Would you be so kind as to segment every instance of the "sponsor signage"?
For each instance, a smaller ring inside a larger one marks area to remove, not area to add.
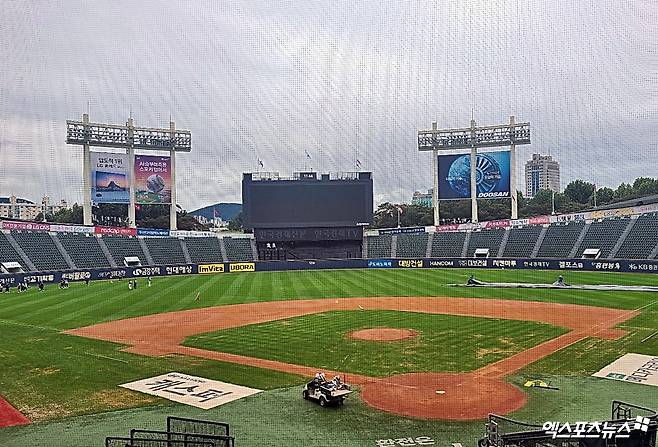
[[[658,356],[654,356],[629,353],[616,360],[599,371],[592,375],[598,377],[647,385],[658,386]]]
[[[425,231],[425,227],[404,227],[406,228],[401,228],[383,229],[379,230],[379,234],[401,234],[420,233],[424,233]]]
[[[136,155],[134,167],[135,185],[135,197],[136,203],[147,204],[167,204],[171,203],[171,168],[170,157],[163,156],[141,155]]]
[[[95,234],[107,235],[128,236],[136,236],[137,232],[135,228],[113,227],[95,226]]]
[[[120,385],[121,387],[156,396],[180,403],[207,410],[247,396],[261,392],[262,390],[245,387],[232,384],[175,372],[165,374]]]
[[[260,242],[298,241],[351,240],[361,240],[363,237],[363,227],[357,227],[318,228],[311,227],[306,228],[272,229],[255,229],[254,232],[255,239]]]
[[[92,201],[96,203],[130,203],[129,181],[129,162],[127,154],[98,152],[91,152],[91,193]]]
[[[2,221],[0,224],[0,228],[8,230],[19,230],[42,231],[50,231],[50,224],[44,223],[21,222],[13,221]]]
[[[403,260],[398,260],[397,263],[398,267],[403,268],[423,268],[423,260],[421,259],[401,259]]]
[[[433,268],[437,268],[454,267],[454,260],[446,259],[441,259],[437,260],[428,260],[428,267]]]
[[[498,152],[477,153],[476,179],[477,187],[477,198],[510,198],[510,151],[501,151]],[[438,155],[439,195],[439,200],[448,200],[467,199],[471,197],[470,184],[471,163],[469,154]]]
[[[201,274],[207,274],[224,273],[225,269],[224,264],[218,263],[214,263],[216,264],[202,264],[198,265],[198,273]]]
[[[393,261],[391,260],[379,259],[381,260],[368,260],[368,265],[367,263],[368,268],[392,268],[393,266]]]
[[[70,225],[54,224],[50,224],[50,231],[54,232],[77,233],[81,233],[92,234],[96,231],[93,226]]]
[[[255,270],[255,263],[231,263],[229,266],[229,271],[230,273],[239,272],[254,272]]]
[[[136,234],[139,236],[160,237],[167,237],[170,235],[170,231],[165,229],[142,228],[137,228]]]

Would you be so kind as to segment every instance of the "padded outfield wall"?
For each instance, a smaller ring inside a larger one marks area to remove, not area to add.
[[[72,282],[90,280],[120,280],[124,279],[197,274],[202,275],[268,271],[363,268],[372,269],[424,269],[431,268],[544,270],[567,271],[598,271],[636,273],[658,273],[658,260],[648,260],[644,261],[628,260],[601,261],[597,260],[575,259],[483,258],[429,258],[395,259],[381,259],[312,260],[298,261],[267,261],[215,263],[93,269],[85,269],[13,274],[0,274],[0,284],[9,283],[12,288],[22,281],[35,283],[40,280],[46,283],[57,283],[64,279]]]

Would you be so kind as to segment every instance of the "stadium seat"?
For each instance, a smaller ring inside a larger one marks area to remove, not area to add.
[[[220,243],[218,238],[214,237],[191,237],[184,239],[185,246],[187,246],[190,257],[193,263],[216,262],[223,262]]]
[[[103,241],[107,247],[116,264],[120,266],[124,266],[124,258],[134,256],[138,257],[143,265],[147,265],[147,259],[137,239],[133,237],[103,236]]]
[[[11,231],[13,237],[34,265],[38,271],[63,270],[71,269],[53,241],[49,233],[43,232],[25,232]]]
[[[654,213],[639,216],[637,220],[616,254],[615,257],[619,259],[648,259],[654,249],[658,243],[658,214]]]
[[[620,219],[614,218],[612,219],[606,219],[592,222],[588,229],[586,234],[577,252],[576,257],[581,258],[585,249],[601,249],[599,258],[607,259],[611,251],[630,222],[630,218],[624,218]]]
[[[461,257],[466,233],[464,232],[436,232],[433,237],[431,251],[431,257]]]
[[[247,238],[240,238],[224,237],[223,240],[225,247],[228,260],[233,262],[248,261],[254,261],[254,256],[251,245],[251,239]]]
[[[170,237],[150,237],[144,239],[153,260],[156,265],[181,264],[187,264],[179,239]]]
[[[412,258],[425,257],[427,251],[428,237],[428,233],[417,233],[415,234],[400,234],[397,238],[397,245],[396,258]]]
[[[97,240],[96,236],[92,235],[59,233],[57,237],[73,261],[77,268],[106,268],[110,267],[110,263],[105,256]]]
[[[503,257],[517,257],[519,258],[530,257],[543,227],[540,225],[531,225],[527,226],[511,228],[507,242],[503,253]]]
[[[4,233],[0,232],[0,262],[18,262],[22,265],[23,261],[19,254],[15,250],[14,248],[7,239]],[[25,270],[28,266],[23,266]]]
[[[386,235],[367,236],[366,239],[368,246],[368,258],[374,259],[377,258],[386,258],[391,257],[391,252],[392,236],[385,234]]]
[[[564,258],[568,257],[579,237],[585,224],[584,220],[563,224],[559,223],[555,224],[551,224],[548,228],[539,250],[537,257],[542,258]]]
[[[467,252],[467,257],[473,257],[476,249],[483,248],[489,249],[492,257],[496,257],[505,232],[505,229],[491,229],[493,230],[472,231]]]

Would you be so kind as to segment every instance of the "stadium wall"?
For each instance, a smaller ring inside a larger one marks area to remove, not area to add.
[[[220,263],[194,264],[96,269],[86,269],[32,273],[8,274],[0,274],[0,284],[8,284],[13,287],[22,282],[35,283],[40,280],[46,283],[57,283],[64,279],[71,281],[120,280],[126,278],[140,278],[197,274],[201,275],[226,274],[249,272],[297,270],[340,269],[362,268],[367,269],[427,269],[437,268],[482,269],[548,270],[563,271],[594,271],[640,273],[658,273],[658,261],[638,261],[628,260],[608,261],[576,259],[481,258],[419,258],[415,259],[368,259],[281,261],[232,262]]]

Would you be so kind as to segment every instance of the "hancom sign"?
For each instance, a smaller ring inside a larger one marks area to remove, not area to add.
[[[198,265],[198,273],[201,274],[207,274],[224,273],[225,269],[223,264],[202,264]]]
[[[229,266],[229,271],[230,273],[239,272],[254,272],[255,270],[255,263],[231,263]]]
[[[510,151],[501,151],[498,152],[477,153],[476,169],[477,198],[481,199],[486,198],[510,198]],[[456,155],[442,155],[438,156],[439,200],[457,200],[470,198],[470,154],[458,154]]]

